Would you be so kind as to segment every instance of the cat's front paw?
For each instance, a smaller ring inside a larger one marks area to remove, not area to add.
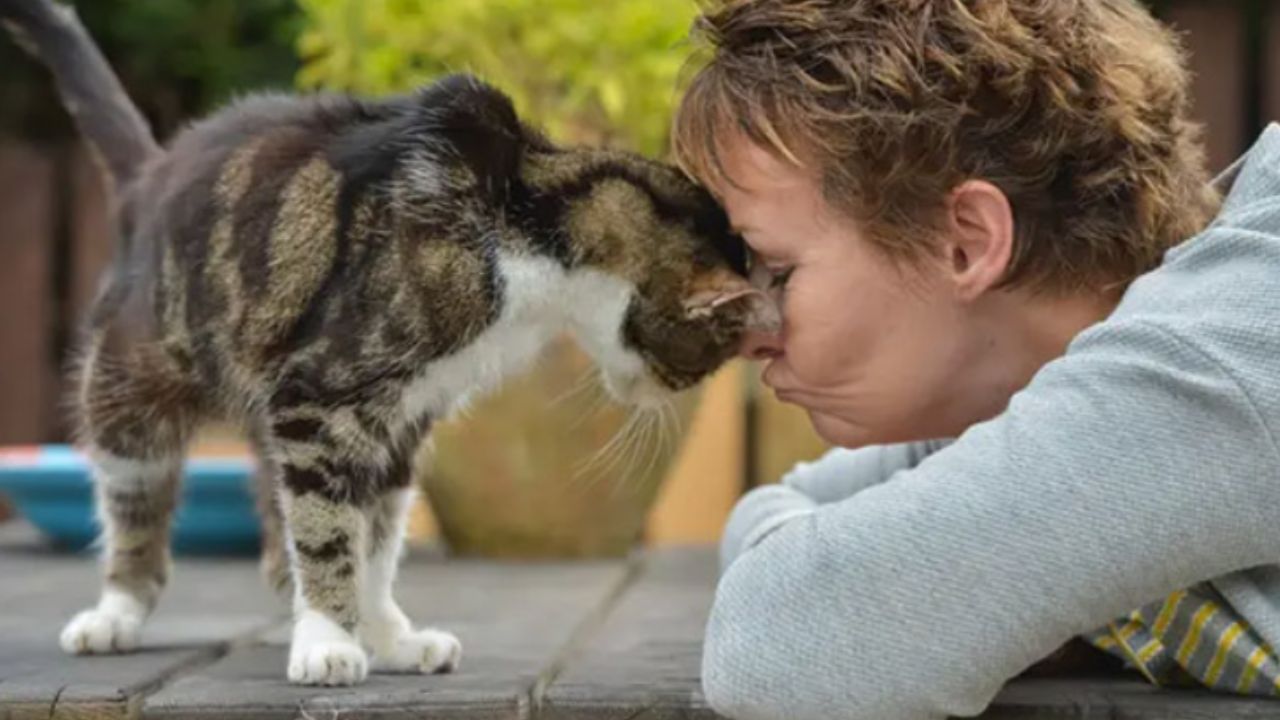
[[[375,669],[394,672],[417,672],[425,674],[454,672],[460,663],[462,649],[460,641],[451,633],[430,629],[425,629],[406,633],[396,638],[386,647],[375,653]]]
[[[138,645],[144,619],[141,615],[112,609],[94,608],[79,613],[65,626],[60,635],[60,644],[63,650],[70,654],[90,654],[121,653],[135,649]]]
[[[294,627],[287,671],[289,681],[297,684],[334,686],[353,685],[364,682],[368,674],[368,655],[354,637],[323,614],[312,610],[305,610],[300,613]]]
[[[297,684],[335,686],[354,685],[364,682],[368,674],[368,660],[365,652],[357,643],[345,641],[330,641],[301,646],[296,645],[291,651],[288,669],[288,680]]]

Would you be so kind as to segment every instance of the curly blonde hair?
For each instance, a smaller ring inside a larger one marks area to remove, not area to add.
[[[928,232],[936,229],[947,193],[966,179],[988,180],[1006,193],[1015,214],[1015,246],[1004,283],[1060,291],[1120,287],[1158,264],[1164,251],[1205,227],[1218,202],[1208,183],[1198,126],[1189,119],[1188,76],[1179,40],[1134,0],[712,0],[695,23],[694,36],[703,42],[705,62],[691,79],[673,123],[674,150],[681,165],[695,178],[710,184],[729,181],[720,158],[725,138],[734,132],[798,166],[812,168],[829,203],[863,223],[873,241],[894,256],[912,258],[928,250]]]

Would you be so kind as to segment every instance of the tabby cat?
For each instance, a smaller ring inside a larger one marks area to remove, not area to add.
[[[115,189],[117,253],[90,315],[75,384],[83,444],[93,461],[104,540],[105,583],[98,605],[75,616],[60,635],[70,653],[107,653],[132,649],[168,578],[169,532],[186,444],[200,423],[213,417],[240,420],[251,433],[276,490],[266,510],[278,513],[288,554],[295,618],[286,676],[295,683],[342,685],[362,682],[370,668],[431,673],[457,667],[461,644],[445,631],[414,628],[391,596],[409,498],[409,459],[431,424],[468,396],[525,367],[559,332],[571,332],[598,365],[609,393],[620,402],[647,405],[700,381],[733,354],[745,329],[774,327],[777,310],[743,277],[744,253],[712,198],[670,166],[615,151],[560,148],[519,121],[507,97],[473,77],[453,75],[407,96],[365,101],[343,96],[258,96],[240,101],[189,127],[162,150],[71,11],[48,0],[0,0],[0,19],[53,71],[65,103],[104,163]]]

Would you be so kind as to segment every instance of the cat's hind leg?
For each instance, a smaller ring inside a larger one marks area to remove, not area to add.
[[[405,535],[408,514],[414,495],[409,487],[401,487],[386,491],[369,509],[369,545],[366,572],[361,585],[362,616],[358,635],[373,650],[375,671],[434,673],[454,671],[458,666],[461,658],[461,644],[453,634],[431,628],[415,629],[393,597],[393,587]]]
[[[294,593],[292,573],[285,534],[283,513],[280,506],[281,496],[279,489],[280,472],[271,453],[267,449],[266,432],[260,428],[254,428],[248,434],[257,466],[252,478],[252,482],[262,535],[260,570],[263,579],[279,598],[287,602],[292,600]]]
[[[64,651],[77,654],[123,652],[137,646],[143,622],[153,609],[167,581],[170,563],[169,546],[171,517],[176,503],[184,455],[197,415],[196,395],[175,365],[162,352],[141,350],[113,358],[99,351],[84,365],[78,400],[83,437],[94,471],[97,510],[100,519],[104,583],[97,605],[76,615],[64,628],[59,640]]]

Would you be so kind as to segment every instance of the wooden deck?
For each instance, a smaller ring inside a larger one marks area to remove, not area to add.
[[[119,657],[69,658],[57,648],[56,637],[63,621],[94,598],[96,580],[92,560],[44,550],[29,527],[12,523],[0,526],[0,720],[59,718],[301,718],[309,720],[360,718],[647,718],[712,718],[697,684],[701,633],[714,588],[714,556],[705,548],[655,553],[629,563],[511,564],[448,560],[425,552],[412,555],[403,571],[399,595],[410,615],[456,632],[465,644],[462,670],[450,676],[373,675],[364,686],[348,689],[300,688],[283,682],[288,624],[280,606],[264,589],[251,562],[184,560],[179,563],[172,587],[144,635],[144,650]],[[1114,718],[1163,720],[1280,717],[1280,703],[1189,692],[1161,692],[1128,678],[1018,680],[1006,690],[984,718]]]

